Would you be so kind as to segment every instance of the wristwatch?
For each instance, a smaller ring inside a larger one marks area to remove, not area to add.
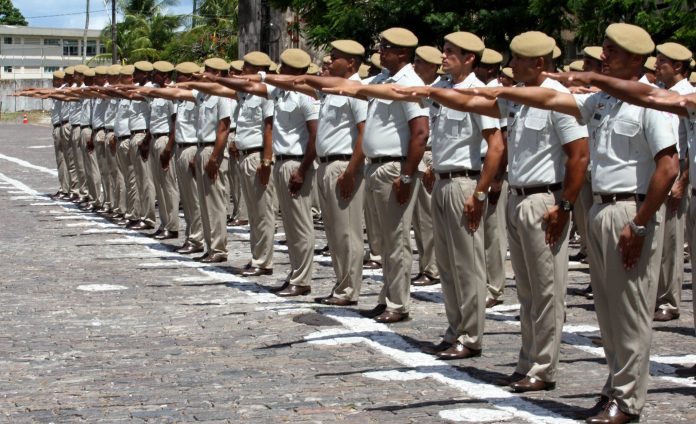
[[[273,164],[273,160],[271,159],[267,159],[265,158],[261,160],[262,166],[266,166],[267,167],[272,165]]]
[[[266,74],[267,73],[263,71],[259,71],[258,74],[260,76],[260,80],[261,82],[265,82]]]
[[[632,219],[630,222],[629,220],[629,225],[633,233],[640,237],[644,237],[648,234],[648,230],[646,226],[640,226],[636,224]]]
[[[574,206],[570,201],[566,200],[560,200],[557,204],[560,208],[562,210],[566,212],[570,212],[573,210]]]
[[[404,184],[410,184],[412,181],[412,177],[409,175],[401,174],[400,177],[400,182]]]
[[[474,194],[475,199],[481,202],[485,201],[488,195],[488,193],[483,191],[475,191]]]

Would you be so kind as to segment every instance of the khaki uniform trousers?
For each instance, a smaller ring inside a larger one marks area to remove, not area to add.
[[[435,184],[432,196],[432,205],[435,255],[440,273],[441,284],[446,313],[449,325],[443,339],[449,343],[459,342],[471,349],[480,350],[484,331],[486,294],[484,235],[482,226],[472,234],[468,228],[468,220],[463,213],[465,201],[474,193],[478,181],[468,177],[457,177],[452,179],[438,179]]]
[[[230,132],[228,139],[228,148],[225,149],[225,156],[228,160],[228,171],[225,182],[228,188],[227,190],[230,194],[231,200],[228,204],[228,210],[227,215],[231,216],[234,219],[245,220],[249,219],[244,197],[242,195],[242,180],[240,168],[240,161],[234,158],[229,156],[229,148],[235,141],[236,135],[234,132]]]
[[[62,126],[59,125],[53,128],[52,134],[54,143],[54,148],[56,160],[59,183],[60,187],[59,189],[61,193],[70,193],[70,178],[64,152],[62,138]]]
[[[160,156],[166,147],[169,140],[169,135],[164,135],[152,140],[148,162],[150,166],[150,171],[153,177],[153,183],[159,210],[160,228],[170,231],[178,232],[180,221],[178,213],[179,211],[179,192],[175,166],[169,166],[166,171],[161,167]]]
[[[413,224],[414,236],[419,255],[419,272],[427,275],[435,279],[439,278],[439,274],[435,259],[433,235],[433,221],[431,211],[431,196],[426,189],[421,179],[422,173],[418,174],[414,186],[416,193],[416,202],[414,207]],[[426,151],[420,163],[424,169],[432,164],[432,151]]]
[[[495,205],[489,202],[483,220],[484,239],[486,266],[487,292],[487,299],[497,299],[503,294],[506,280],[505,266],[508,243],[506,225],[506,214],[508,199],[508,182],[504,179],[499,197]]]
[[[412,261],[413,260],[410,239],[410,231],[415,201],[415,185],[412,185],[410,195],[406,204],[402,205],[397,202],[393,184],[394,180],[401,175],[401,162],[388,162],[383,164],[368,164],[366,171],[366,199],[368,199],[368,208],[373,208],[376,213],[378,231],[381,236],[384,284],[378,298],[378,303],[385,305],[387,311],[403,313],[408,313],[410,304],[410,280]]]
[[[617,401],[621,410],[631,414],[639,414],[645,403],[649,373],[650,351],[652,335],[652,322],[655,304],[664,233],[662,222],[664,218],[664,206],[648,224],[648,234],[645,238],[640,258],[635,267],[629,271],[624,270],[618,244],[621,231],[636,214],[639,205],[632,201],[621,201],[614,204],[594,204],[590,211],[588,250],[595,307],[609,370],[609,375],[601,393]]]
[[[146,162],[139,153],[139,147],[146,137],[145,132],[132,135],[130,142],[129,158],[134,170],[139,202],[139,214],[137,218],[154,227],[156,223],[155,200],[155,192],[151,166],[148,162],[150,161],[152,156],[151,151]]]
[[[106,142],[108,168],[111,180],[113,196],[113,211],[116,213],[125,215],[127,211],[127,196],[126,192],[125,179],[120,166],[118,159],[120,148],[120,142],[112,131],[108,136]],[[115,141],[115,146],[113,150],[109,144],[112,137]]]
[[[125,138],[118,143],[117,152],[117,160],[120,171],[123,176],[126,196],[126,203],[125,218],[131,220],[139,220],[141,216],[140,211],[140,200],[134,166],[132,161],[131,152],[131,143],[134,138]]]
[[[692,285],[696,278],[696,260],[696,196],[690,194],[688,204],[689,202],[687,221],[687,230],[690,256],[690,262],[692,270]],[[692,296],[693,309],[694,313],[694,326],[696,329],[696,296]],[[691,193],[692,188],[688,191]]]
[[[87,147],[88,141],[92,138],[93,132],[91,128],[87,127],[81,129],[81,140],[80,147],[83,158],[83,162],[88,192],[94,206],[99,207],[103,206],[104,198],[102,188],[101,176],[97,160],[97,155],[96,146],[90,153]]]
[[[88,193],[85,172],[83,156],[81,147],[82,135],[82,130],[80,126],[76,125],[71,128],[70,144],[72,151],[72,155],[76,170],[77,184],[77,191],[80,196],[87,196]]]
[[[261,152],[241,156],[238,166],[240,174],[241,189],[248,212],[250,230],[251,266],[269,269],[273,267],[274,238],[276,218],[275,208],[276,198],[274,179],[272,175],[269,176],[269,182],[267,186],[261,185],[256,173],[261,161]]]
[[[66,123],[61,126],[61,143],[63,154],[68,172],[70,192],[72,194],[79,194],[79,190],[77,172],[77,167],[74,156],[72,146],[72,126],[68,123]]]
[[[382,264],[382,241],[381,234],[378,223],[377,208],[372,197],[365,195],[364,196],[364,218],[368,247],[365,253],[364,260],[367,261],[373,261]]]
[[[352,197],[346,200],[342,197],[337,182],[347,167],[349,161],[337,160],[320,164],[317,173],[317,190],[319,194],[326,236],[329,246],[336,279],[331,295],[337,298],[354,301],[358,301],[362,282],[363,241],[362,224],[362,219],[364,207],[363,169],[358,170],[355,177],[354,191]]]
[[[577,198],[574,206],[573,215],[577,228],[578,233],[580,236],[580,253],[587,254],[587,243],[589,219],[589,211],[593,204],[593,197],[591,183],[591,173],[588,169],[581,190]]]
[[[657,296],[656,307],[678,313],[680,309],[681,295],[684,274],[683,257],[684,253],[685,223],[685,216],[687,212],[687,199],[690,193],[685,193],[676,211],[672,211],[665,202],[664,236],[660,271],[657,292]]]
[[[227,228],[226,223],[227,207],[230,197],[225,185],[224,179],[228,173],[228,161],[222,154],[218,159],[218,174],[215,179],[210,179],[205,171],[205,166],[213,152],[214,146],[198,147],[196,154],[196,176],[201,219],[206,246],[208,254],[227,253]]]
[[[288,185],[291,173],[300,166],[300,160],[289,160],[276,161],[273,171],[279,203],[286,235],[288,250],[290,259],[291,271],[288,279],[290,284],[301,286],[309,286],[311,281],[313,256],[315,240],[312,213],[312,200],[311,195],[315,172],[314,167],[309,167],[305,175],[303,186],[297,195],[293,196],[289,193]]]
[[[186,229],[185,233],[187,241],[197,247],[203,247],[203,231],[199,201],[197,178],[196,176],[199,170],[197,166],[195,174],[190,168],[190,163],[195,159],[198,147],[194,144],[176,144],[176,153],[175,164],[181,202],[183,207]]]
[[[107,152],[109,148],[107,144],[106,130],[102,129],[95,133],[94,138],[94,143],[98,169],[103,191],[103,207],[110,210],[113,209],[114,199],[113,189],[110,170],[109,169],[109,162],[107,158]]]
[[[522,342],[516,372],[547,382],[555,382],[558,363],[565,310],[564,303],[567,285],[569,220],[556,245],[550,246],[545,243],[545,227],[542,216],[560,199],[560,192],[552,193],[543,193],[521,196],[512,192],[508,200],[507,223],[512,267],[514,272],[520,305],[520,317]]]

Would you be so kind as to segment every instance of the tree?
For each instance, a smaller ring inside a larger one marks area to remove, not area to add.
[[[27,26],[28,24],[26,20],[22,14],[18,9],[14,7],[11,0],[0,0],[0,25],[12,25]]]

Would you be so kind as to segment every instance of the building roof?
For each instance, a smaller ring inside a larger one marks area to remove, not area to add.
[[[60,28],[33,27],[29,26],[0,25],[0,35],[36,36],[55,37],[83,37],[84,33],[84,29]],[[101,35],[101,30],[88,30],[86,35],[90,38],[97,38]]]

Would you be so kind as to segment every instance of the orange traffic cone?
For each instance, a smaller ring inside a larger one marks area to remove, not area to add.
[[[23,124],[28,124],[28,120],[26,112],[23,116]]]

